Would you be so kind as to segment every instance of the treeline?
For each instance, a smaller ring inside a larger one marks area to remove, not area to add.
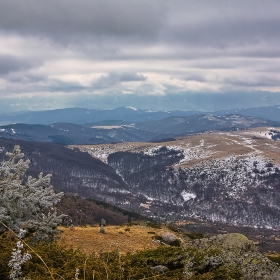
[[[114,169],[101,161],[90,156],[89,154],[81,152],[77,149],[72,150],[62,145],[51,143],[42,143],[8,139],[4,138],[0,138],[0,160],[5,159],[5,152],[12,150],[15,144],[20,145],[21,149],[25,155],[25,158],[31,161],[27,174],[36,177],[42,171],[46,174],[50,173],[52,176],[51,183],[56,190],[67,192],[75,193],[81,196],[91,198],[98,198],[100,195],[102,200],[104,196],[116,196],[108,189],[127,189],[127,187],[120,176],[116,174]],[[107,194],[102,195],[103,191]]]
[[[230,158],[223,160],[209,160],[189,168],[173,168],[172,165],[180,160],[180,152],[175,150],[165,155],[164,152],[156,152],[152,155],[119,152],[112,154],[108,157],[108,162],[122,177],[133,193],[137,193],[151,199],[149,209],[152,213],[156,213],[169,219],[184,219],[187,215],[202,219],[240,225],[280,228],[280,222],[280,173],[279,168],[271,162],[260,162],[247,159]]]

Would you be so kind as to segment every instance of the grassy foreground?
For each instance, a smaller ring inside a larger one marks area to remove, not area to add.
[[[197,239],[192,239],[182,232],[173,232],[180,241],[174,246],[159,243],[160,237],[171,229],[165,228],[158,228],[147,226],[136,225],[132,226],[106,226],[106,234],[101,234],[98,227],[77,227],[73,230],[66,228],[59,228],[63,231],[61,237],[58,241],[46,244],[42,243],[31,247],[39,255],[33,254],[25,245],[24,252],[29,251],[33,258],[23,265],[23,276],[27,279],[37,280],[62,279],[110,280],[171,279],[201,280],[222,279],[229,280],[236,279],[255,279],[255,275],[264,275],[263,279],[278,279],[276,278],[268,278],[278,272],[276,265],[271,262],[257,251],[252,244],[244,235],[238,234],[220,235],[216,237]],[[14,235],[8,233],[0,235],[0,279],[9,279],[9,269],[8,264],[11,254],[16,242]],[[79,268],[79,276],[74,274]],[[194,238],[199,236],[188,235]],[[45,261],[45,266],[41,259]]]
[[[62,231],[61,235],[60,244],[65,244],[70,245],[77,249],[80,249],[83,253],[89,254],[115,250],[118,250],[121,254],[134,253],[147,249],[155,249],[161,245],[151,238],[156,235],[160,236],[164,232],[168,230],[163,228],[155,228],[147,226],[136,225],[132,226],[105,226],[106,234],[100,234],[98,226],[93,227],[89,226],[83,227],[77,227],[73,230],[65,227],[58,227]]]

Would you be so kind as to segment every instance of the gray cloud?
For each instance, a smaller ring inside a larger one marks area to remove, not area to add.
[[[164,31],[166,41],[177,41],[185,44],[203,46],[200,44],[206,44],[221,48],[226,48],[230,46],[244,45],[254,43],[258,43],[264,40],[275,41],[279,41],[279,34],[280,20],[278,14],[280,7],[280,1],[271,0],[265,4],[259,0],[253,1],[249,0],[243,1],[206,1],[202,0],[193,2],[189,1],[180,2],[181,7],[180,11],[177,6],[172,5],[171,10],[173,10],[171,17],[170,23]]]
[[[71,0],[62,0],[58,1],[54,0],[44,1],[28,0],[24,1],[10,0],[2,0],[0,12],[0,25],[3,30],[27,34],[34,34],[38,36],[46,36],[53,37],[57,40],[61,40],[83,36],[134,36],[147,37],[156,36],[164,20],[164,9],[160,2],[156,2],[143,0],[142,1],[102,0],[94,0],[96,1],[84,0],[79,1]]]
[[[44,1],[28,0],[24,1],[10,0],[2,0],[0,12],[0,110],[18,110],[27,106],[32,109],[79,106],[113,107],[126,105],[154,109],[192,109],[215,110],[221,107],[260,106],[265,101],[268,106],[279,102],[280,82],[279,68],[280,60],[280,20],[279,16],[280,4],[279,0],[229,0],[225,1],[215,0],[186,1],[176,0],[157,0],[153,1],[143,0],[80,0],[54,0]]]
[[[204,75],[196,73],[191,73],[182,78],[186,81],[195,81],[202,82],[202,83],[207,81],[207,79]]]
[[[16,72],[22,70],[28,69],[33,67],[37,65],[38,63],[30,61],[30,60],[20,57],[13,56],[0,54],[0,75],[3,75],[8,74],[12,72]]]
[[[175,41],[192,46],[202,46],[206,44],[208,46],[214,46],[222,49],[227,47],[245,44],[258,44],[259,42],[266,41],[279,42],[280,30],[280,19],[264,20],[265,21],[244,19],[237,22],[234,20],[229,20],[225,22],[217,21],[215,20],[206,24],[201,24],[193,26],[178,26],[172,29],[168,32],[166,40],[169,41]]]
[[[280,85],[279,84],[279,81],[280,80],[267,77],[260,77],[258,78],[253,80],[239,79],[234,79],[226,80],[226,83],[249,88],[256,87],[276,86]]]
[[[136,73],[130,72],[119,73],[115,72],[110,72],[109,74],[101,76],[97,81],[93,83],[93,87],[98,88],[108,87],[119,84],[119,83],[124,82],[140,81],[144,81],[148,78],[144,76],[144,75]]]

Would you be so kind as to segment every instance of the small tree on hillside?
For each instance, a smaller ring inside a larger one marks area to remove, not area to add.
[[[24,154],[21,151],[19,146],[15,146],[13,152],[5,154],[10,158],[6,161],[3,161],[0,165],[0,220],[11,229],[18,233],[20,229],[24,229],[27,233],[27,236],[32,236],[32,240],[36,242],[42,240],[49,241],[57,232],[57,225],[62,222],[63,215],[57,216],[54,206],[58,203],[63,195],[63,193],[55,193],[50,183],[51,174],[44,176],[40,173],[37,179],[30,176],[26,179],[25,176],[26,170],[29,168],[30,160],[23,161]],[[2,223],[0,226],[0,231],[4,232],[6,229]]]

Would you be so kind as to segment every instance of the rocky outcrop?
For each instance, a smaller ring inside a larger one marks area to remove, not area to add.
[[[223,265],[231,269],[235,269],[241,272],[244,278],[249,280],[256,279],[265,279],[269,280],[274,279],[280,279],[280,270],[277,264],[271,261],[265,256],[259,252],[252,242],[244,235],[236,233],[230,233],[232,234],[219,235],[208,238],[198,239],[187,242],[184,247],[189,250],[192,248],[199,251],[204,256],[202,262],[194,258],[191,260],[193,264],[191,268],[188,261],[186,265],[190,276],[191,276],[192,267],[194,267],[199,264],[198,272],[205,273],[214,270],[218,267]]]

